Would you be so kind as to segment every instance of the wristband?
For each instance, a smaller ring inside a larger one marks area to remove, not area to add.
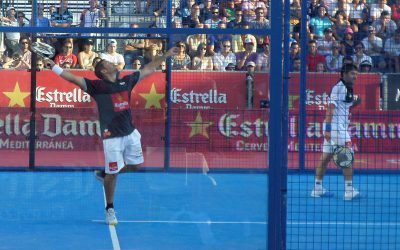
[[[52,71],[58,75],[61,75],[63,71],[63,69],[59,66],[56,64],[52,67]]]
[[[332,126],[331,128],[331,123],[326,123],[325,126],[325,131],[327,132],[331,132]]]

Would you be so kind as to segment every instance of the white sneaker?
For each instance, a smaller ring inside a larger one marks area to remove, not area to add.
[[[319,188],[314,187],[314,188],[311,193],[311,197],[318,198],[325,197],[329,197],[333,196],[333,193],[330,192],[324,188],[323,187]]]
[[[95,172],[94,170],[95,178],[101,182],[103,184],[104,184],[105,172],[104,170],[96,170]]]
[[[348,191],[345,191],[344,196],[344,200],[348,201],[359,198],[360,196],[360,192],[358,191],[353,187],[352,186],[352,190]]]
[[[106,224],[111,225],[116,225],[118,222],[116,217],[116,213],[114,209],[112,208],[110,208],[106,210]]]

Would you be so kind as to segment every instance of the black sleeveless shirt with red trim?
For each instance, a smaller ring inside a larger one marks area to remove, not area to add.
[[[120,80],[117,74],[117,82],[111,82],[104,80],[95,80],[85,79],[87,88],[86,92],[92,97],[94,98],[97,104],[99,114],[100,126],[102,132],[102,136],[104,139],[129,135],[135,128],[132,119],[132,115],[130,105],[131,93],[134,87],[138,82],[141,73],[138,71],[123,77]]]

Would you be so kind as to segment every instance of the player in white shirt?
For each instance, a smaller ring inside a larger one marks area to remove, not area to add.
[[[329,104],[327,108],[324,126],[324,134],[323,153],[321,159],[318,163],[315,174],[315,183],[314,188],[311,193],[311,196],[318,198],[331,195],[331,193],[323,187],[322,182],[326,169],[333,156],[334,149],[338,146],[352,147],[350,135],[348,131],[350,108],[360,104],[361,100],[358,96],[353,94],[353,84],[357,78],[358,70],[354,64],[344,64],[341,70],[341,78],[337,84],[333,87],[330,95]],[[343,168],[343,173],[345,180],[345,187],[344,200],[351,200],[359,197],[359,193],[353,186],[352,180],[353,178],[353,171],[351,167],[347,168]]]

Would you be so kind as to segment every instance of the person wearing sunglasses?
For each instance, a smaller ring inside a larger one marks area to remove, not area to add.
[[[62,52],[56,55],[54,59],[54,62],[61,67],[64,68],[68,67],[75,68],[78,62],[77,56],[73,54],[73,43],[67,40],[64,43],[62,48]]]

